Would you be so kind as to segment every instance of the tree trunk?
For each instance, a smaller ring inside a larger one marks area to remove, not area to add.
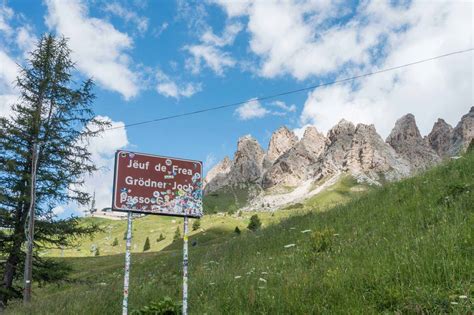
[[[17,267],[21,259],[21,246],[24,241],[23,231],[17,226],[15,230],[15,234],[12,246],[12,249],[5,264],[5,267],[2,281],[0,285],[0,311],[6,307],[8,301],[11,297],[11,292],[14,278],[17,272]]]
[[[24,229],[27,216],[27,210],[29,206],[29,202],[20,202],[18,205],[15,217],[15,221],[12,244],[10,248],[8,257],[5,266],[2,280],[0,284],[0,313],[6,308],[8,301],[11,297],[13,285],[13,281],[17,273],[17,267],[21,260],[21,248],[25,240],[25,233]],[[26,189],[30,185],[24,185],[21,190],[24,196]]]

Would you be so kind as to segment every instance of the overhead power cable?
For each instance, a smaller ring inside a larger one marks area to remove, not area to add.
[[[448,53],[441,55],[408,63],[371,72],[338,80],[313,85],[298,89],[291,90],[270,95],[237,102],[213,107],[204,108],[199,110],[182,113],[139,122],[127,124],[104,129],[106,131],[142,125],[161,121],[174,119],[182,117],[194,115],[211,111],[234,107],[248,103],[257,101],[261,101],[306,91],[315,89],[321,87],[342,83],[370,76],[403,68],[427,62],[446,57],[463,53],[472,52],[474,48],[468,48],[470,49],[461,50]]]

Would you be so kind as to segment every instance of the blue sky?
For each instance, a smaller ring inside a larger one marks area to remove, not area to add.
[[[473,47],[472,2],[362,1],[176,1],[114,1],[56,0],[38,1],[5,1],[0,6],[0,115],[8,115],[11,103],[15,101],[17,92],[11,83],[18,72],[15,63],[22,63],[26,53],[42,33],[51,32],[68,36],[77,66],[76,79],[93,77],[97,83],[94,111],[117,126],[260,97],[423,59],[454,51]],[[207,170],[226,155],[232,157],[239,136],[251,134],[266,148],[272,132],[284,124],[299,134],[310,124],[325,132],[342,118],[365,123],[373,123],[384,138],[398,118],[409,111],[416,115],[421,132],[425,135],[439,116],[454,124],[473,104],[473,56],[469,53],[358,81],[354,84],[336,85],[262,102],[251,102],[242,106],[161,122],[115,130],[94,141],[90,148],[102,170],[88,179],[87,191],[96,192],[98,207],[106,207],[110,202],[112,152],[121,148],[144,152],[202,160]],[[56,211],[62,215],[80,212],[74,205],[60,205]]]

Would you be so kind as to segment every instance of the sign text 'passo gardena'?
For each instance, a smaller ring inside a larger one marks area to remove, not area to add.
[[[119,150],[115,155],[115,172],[112,210],[121,211],[129,211],[148,214],[160,214],[164,215],[198,217],[202,217],[202,162],[196,161],[152,155]]]

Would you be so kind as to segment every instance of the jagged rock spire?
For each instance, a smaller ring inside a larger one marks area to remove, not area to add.
[[[285,153],[295,145],[299,141],[295,134],[291,131],[285,126],[278,129],[273,133],[269,143],[268,149],[264,161],[264,167],[267,168],[271,167],[278,157],[279,157]]]
[[[453,127],[440,118],[433,126],[432,130],[426,138],[426,140],[433,150],[441,157],[445,157],[449,155],[449,151],[451,147],[451,140],[453,136]]]
[[[474,137],[474,105],[467,114],[462,117],[460,121],[454,129],[453,131],[453,135],[451,143],[451,147],[449,151],[450,155],[456,155],[465,151],[468,147]]]
[[[308,127],[305,131],[303,138],[285,153],[279,157],[264,175],[262,182],[263,188],[269,188],[278,185],[291,186],[295,186],[308,179],[311,174],[311,166],[316,162],[318,158],[324,150],[327,140],[315,127]]]
[[[440,161],[440,157],[436,153],[423,139],[416,124],[415,117],[411,114],[407,114],[396,121],[395,126],[386,140],[395,150],[398,153],[404,158],[409,161],[413,168],[417,170],[426,169]]]

